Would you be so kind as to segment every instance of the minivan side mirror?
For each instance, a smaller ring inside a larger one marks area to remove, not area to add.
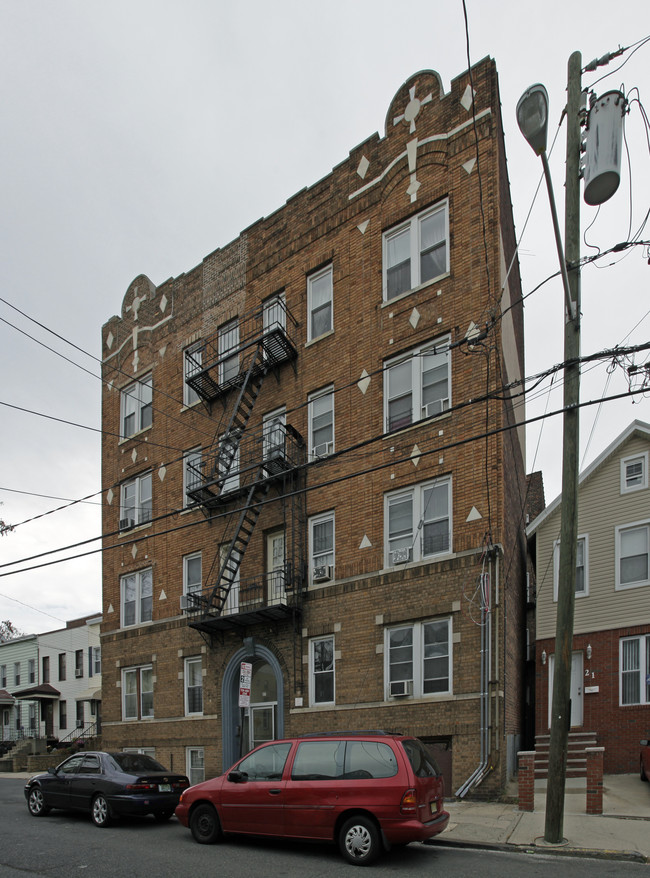
[[[247,773],[237,770],[233,770],[228,774],[227,778],[229,782],[236,783],[241,783],[246,781],[248,777]]]

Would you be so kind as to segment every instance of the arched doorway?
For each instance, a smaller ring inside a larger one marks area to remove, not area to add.
[[[229,662],[222,681],[222,728],[223,766],[225,770],[253,747],[265,741],[284,737],[284,696],[282,670],[276,657],[269,649],[258,644],[247,642],[246,646],[237,652]],[[239,692],[240,670],[242,661],[250,662],[253,666],[252,671],[250,707],[241,709],[239,705]]]

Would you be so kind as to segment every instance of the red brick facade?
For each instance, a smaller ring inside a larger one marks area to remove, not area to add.
[[[188,747],[203,751],[206,777],[219,773],[249,742],[243,738],[251,723],[238,708],[239,664],[246,659],[258,669],[259,737],[328,729],[385,728],[415,733],[437,746],[454,790],[474,772],[481,759],[480,699],[481,612],[479,582],[490,598],[485,776],[479,792],[501,789],[506,779],[507,754],[516,752],[523,722],[522,675],[525,628],[524,454],[513,408],[499,389],[523,373],[523,316],[517,264],[505,284],[512,307],[502,321],[502,264],[511,264],[514,242],[495,65],[489,58],[471,69],[476,115],[471,114],[470,77],[465,72],[444,95],[435,72],[420,72],[400,88],[389,107],[385,136],[368,138],[327,176],[192,269],[155,287],[144,275],[133,280],[119,314],[103,327],[104,382],[103,409],[104,566],[103,571],[103,726],[105,747],[150,747],[169,768],[185,769]],[[247,453],[267,414],[284,407],[292,445],[304,456],[264,493],[213,500],[184,510],[184,452],[201,447],[204,460],[220,456],[249,353],[245,328],[270,296],[283,294],[293,349],[263,377],[238,448],[241,484],[253,476]],[[212,600],[223,558],[218,547],[231,541],[246,502],[256,517],[239,564],[237,608],[211,608],[197,629],[195,613],[180,612],[185,556],[201,553],[201,594]],[[444,239],[432,258],[449,257],[433,277],[396,294],[386,292],[390,230],[408,226],[412,241],[420,234],[432,208]],[[219,329],[231,321],[239,321],[238,378],[214,400],[184,405],[184,350],[202,345],[202,366],[216,376]],[[406,354],[413,365],[410,424],[390,422],[386,366]],[[402,491],[411,505],[412,540],[405,564],[389,553],[389,502]],[[389,663],[402,661],[409,646],[396,647],[389,662],[388,631],[398,626],[423,643],[409,647],[416,681],[400,695],[391,694]],[[270,533],[284,532],[283,598],[274,607],[268,593],[254,590],[270,569]],[[314,638],[333,637],[333,660],[320,680],[333,681],[333,697],[315,702]],[[324,388],[332,391],[333,421],[321,460],[311,443],[321,425],[309,401]],[[149,412],[145,388],[135,408],[143,423],[124,438],[126,389],[150,376],[154,392]],[[201,659],[202,709],[188,710],[187,657]],[[438,381],[447,367],[448,394],[435,411],[425,407],[425,381]],[[315,545],[316,515],[334,513],[332,545]],[[442,351],[448,365],[425,379],[423,365]],[[331,299],[323,304],[316,280],[331,268]],[[328,581],[313,582],[315,559],[322,557]],[[417,690],[417,675],[437,677],[431,691]],[[449,504],[431,524],[433,487],[437,503]],[[432,631],[446,633],[446,643],[425,643]],[[482,335],[473,345],[464,340],[473,324]],[[124,526],[126,510],[135,509],[135,527]]]

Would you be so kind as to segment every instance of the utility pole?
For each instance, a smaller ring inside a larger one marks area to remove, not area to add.
[[[570,294],[565,306],[563,460],[559,574],[552,706],[544,840],[550,844],[562,843],[568,738],[571,718],[571,676],[575,594],[577,538],[579,453],[580,317],[580,227],[581,53],[574,52],[568,62],[567,137],[565,208],[565,256]]]

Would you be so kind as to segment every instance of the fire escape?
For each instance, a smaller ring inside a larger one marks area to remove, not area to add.
[[[292,339],[295,321],[279,296],[255,312],[225,326],[218,334],[187,355],[191,369],[185,380],[210,409],[217,400],[225,404],[225,426],[211,448],[204,450],[201,460],[188,465],[187,495],[210,519],[227,517],[231,523],[227,540],[221,548],[216,575],[209,583],[183,596],[181,602],[190,626],[208,634],[220,629],[246,626],[258,622],[299,616],[306,579],[304,568],[306,525],[304,483],[305,441],[281,414],[264,420],[261,429],[248,426],[266,377],[280,379],[282,370],[295,362],[298,353]],[[282,504],[283,531],[281,560],[265,572],[242,579],[239,573],[263,509],[270,503]]]

